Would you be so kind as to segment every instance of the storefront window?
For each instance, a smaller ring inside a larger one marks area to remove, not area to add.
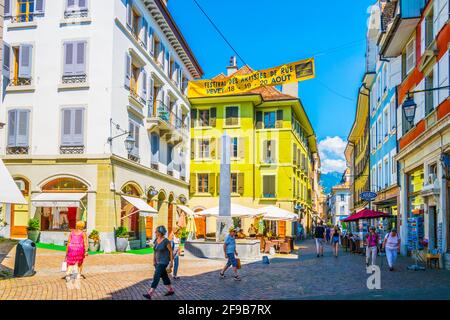
[[[59,179],[56,179],[49,182],[45,185],[44,185],[42,189],[44,192],[49,191],[54,192],[61,191],[78,192],[83,191],[87,191],[87,186],[85,185],[81,182],[75,179],[69,178],[63,178]]]
[[[422,166],[421,168],[411,172],[408,175],[408,216],[410,217],[416,215],[423,214],[424,210],[424,202],[423,197],[419,194],[422,190],[424,181],[424,170]]]
[[[139,213],[135,207],[124,199],[121,199],[121,226],[128,228],[129,234],[131,239],[139,239]],[[133,184],[128,184],[121,189],[123,193],[129,196],[140,197],[140,193],[137,188]]]

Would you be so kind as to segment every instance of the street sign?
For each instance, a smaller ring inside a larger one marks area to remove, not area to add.
[[[377,195],[377,193],[369,191],[365,191],[360,194],[360,198],[363,200],[368,201],[372,201],[376,199]]]

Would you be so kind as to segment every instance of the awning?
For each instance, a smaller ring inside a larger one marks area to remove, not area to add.
[[[36,207],[78,207],[82,206],[81,204],[81,200],[87,193],[40,193],[32,199],[32,205]]]
[[[383,217],[384,218],[390,217],[392,216],[388,214],[383,212],[371,210],[369,209],[365,209],[353,215],[352,215],[345,219],[340,221],[342,221],[347,222],[360,220],[361,219],[374,219]]]
[[[294,221],[298,219],[298,215],[288,211],[275,206],[269,206],[258,209],[258,213],[263,214],[263,220],[282,221]]]
[[[2,160],[0,158],[0,203],[15,204],[27,204],[27,203],[21,192],[11,176],[9,172],[5,166]]]
[[[139,212],[141,217],[153,217],[157,215],[158,211],[146,203],[146,202],[139,198],[127,196],[122,196],[122,198],[128,202],[134,207],[138,209],[126,216],[128,216],[137,212]]]
[[[189,216],[194,216],[195,214],[193,210],[186,206],[182,205],[177,205],[177,209],[178,208],[184,212]]]
[[[243,218],[248,217],[255,217],[259,215],[260,215],[256,209],[232,203],[231,204],[230,210],[231,216],[232,217],[239,217]],[[218,217],[219,215],[219,206],[215,207],[198,212],[195,213],[195,215],[200,216],[213,216]]]

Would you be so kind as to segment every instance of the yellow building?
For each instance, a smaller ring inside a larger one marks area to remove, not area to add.
[[[312,193],[314,182],[314,160],[319,164],[315,134],[301,102],[296,95],[298,91],[286,86],[283,93],[273,87],[264,87],[239,95],[215,97],[190,98],[191,108],[191,140],[190,207],[196,211],[216,206],[219,202],[220,151],[219,141],[225,130],[232,140],[231,161],[231,187],[232,202],[255,208],[271,205],[275,205],[292,212],[298,212],[295,207],[300,204],[304,227],[310,226],[312,222]],[[215,232],[215,220],[209,217],[207,222],[197,217],[197,226],[198,236]],[[278,233],[290,235],[293,231],[290,223],[279,223],[268,226]],[[253,71],[245,65],[240,69],[229,67],[229,74],[244,75]],[[252,221],[241,221],[245,232]],[[225,77],[222,73],[214,79],[219,80]],[[294,93],[289,96],[288,91]]]

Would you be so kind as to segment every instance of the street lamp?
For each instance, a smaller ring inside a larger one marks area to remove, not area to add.
[[[415,102],[413,97],[409,94],[408,94],[407,98],[403,104],[403,106],[402,106],[405,117],[408,122],[412,125],[414,121],[417,105]]]
[[[129,154],[133,150],[135,142],[135,139],[129,134],[125,140],[125,146],[128,153]]]

